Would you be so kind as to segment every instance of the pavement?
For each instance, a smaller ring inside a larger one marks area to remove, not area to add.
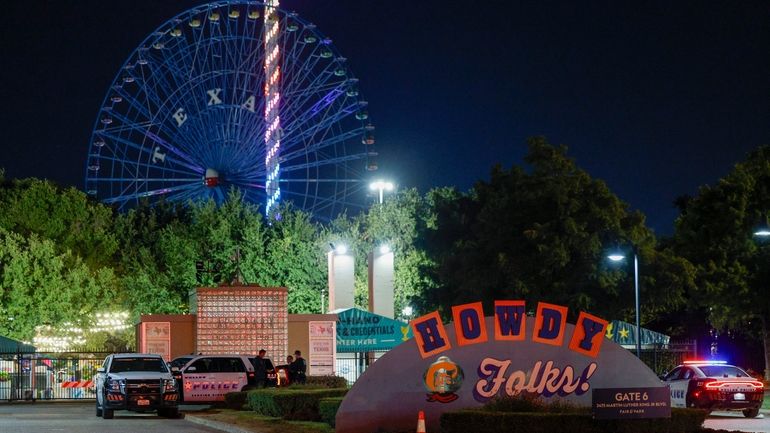
[[[204,426],[222,431],[228,433],[255,433],[250,430],[245,430],[236,426],[229,424],[221,422],[211,420],[201,417],[193,415],[185,414],[185,420],[199,424]]]

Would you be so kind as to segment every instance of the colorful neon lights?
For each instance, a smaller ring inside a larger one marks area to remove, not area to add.
[[[269,216],[271,209],[280,201],[280,165],[278,161],[280,153],[281,126],[280,119],[280,98],[281,76],[280,59],[281,53],[279,39],[281,29],[279,19],[276,13],[276,9],[279,5],[279,0],[267,0],[265,4],[263,32],[265,57],[264,64],[265,83],[264,88],[265,106],[264,121],[267,126],[264,139],[266,152],[265,163],[265,192],[267,197],[265,214]]]

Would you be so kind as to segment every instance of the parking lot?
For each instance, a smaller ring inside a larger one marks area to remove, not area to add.
[[[104,420],[95,416],[95,405],[93,401],[85,402],[74,402],[52,403],[48,402],[26,403],[0,403],[0,433],[39,433],[46,432],[119,433],[173,433],[177,432],[194,433],[220,432],[185,419],[169,419],[161,418],[154,414],[144,414],[122,411],[117,411],[113,420]],[[202,406],[192,406],[185,409],[190,413],[203,408]]]

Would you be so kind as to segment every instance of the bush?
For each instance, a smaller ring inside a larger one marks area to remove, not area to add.
[[[248,399],[248,392],[233,392],[225,394],[225,407],[235,410],[242,410]]]
[[[307,376],[305,386],[315,386],[325,388],[349,388],[348,382],[345,378],[332,375],[327,376]]]
[[[585,414],[590,414],[590,409],[585,407],[580,407],[563,400],[555,400],[546,402],[540,395],[535,394],[524,393],[513,397],[509,396],[500,396],[493,399],[486,403],[481,410],[496,412],[504,412],[527,413],[533,412],[546,413],[562,413]]]
[[[637,433],[699,433],[707,412],[700,410],[674,408],[671,419],[594,420],[589,413],[507,412],[495,412],[483,409],[465,410],[446,412],[440,416],[441,433],[465,433],[472,431],[476,433],[498,433],[502,431],[513,433]]]
[[[289,420],[297,420],[316,421],[320,420],[319,407],[319,400],[328,397],[342,397],[348,392],[347,388],[341,389],[319,389],[288,388],[284,389],[261,389],[248,392],[248,408],[262,415],[283,418]]]
[[[321,421],[326,423],[333,427],[335,426],[336,414],[344,398],[342,397],[330,397],[320,399],[318,405],[319,410],[318,410]]]

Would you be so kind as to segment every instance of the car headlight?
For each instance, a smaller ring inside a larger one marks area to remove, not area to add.
[[[118,392],[122,390],[124,388],[125,384],[125,380],[121,379],[108,379],[106,385],[107,385],[107,389],[111,391]]]
[[[171,392],[176,390],[176,381],[173,379],[164,379],[163,382],[163,387],[166,392]]]

